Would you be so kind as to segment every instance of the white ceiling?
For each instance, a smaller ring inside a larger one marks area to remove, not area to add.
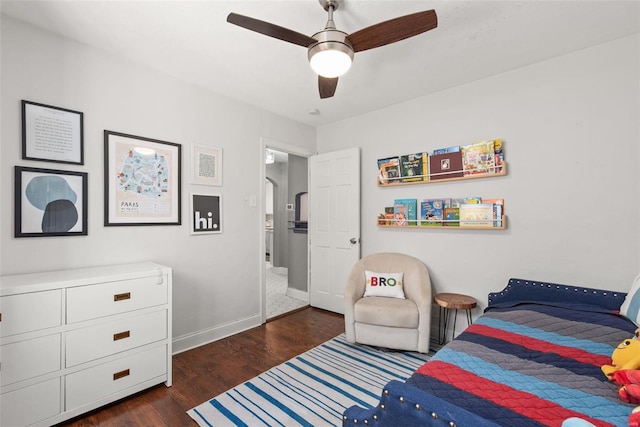
[[[382,21],[422,10],[435,9],[439,22],[438,28],[406,40],[368,51],[356,53],[352,68],[339,82],[335,97],[323,100],[319,98],[316,77],[308,65],[306,49],[226,23],[226,15],[233,12],[277,24],[309,36],[325,27],[327,16],[317,0],[278,1],[274,0],[246,1],[1,1],[3,13],[202,86],[210,90],[313,126],[323,125],[594,45],[640,32],[640,1],[540,1],[536,0],[520,1],[385,1],[345,0],[333,16],[337,28],[350,33]],[[318,115],[309,114],[317,108]]]

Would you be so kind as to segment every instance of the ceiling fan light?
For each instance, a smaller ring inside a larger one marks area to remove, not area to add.
[[[319,75],[324,77],[331,78],[339,77],[346,73],[351,66],[353,58],[353,50],[348,46],[339,42],[322,42],[313,47],[309,51],[309,59],[311,68]]]

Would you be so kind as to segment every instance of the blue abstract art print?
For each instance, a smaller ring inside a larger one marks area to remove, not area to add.
[[[87,235],[87,173],[80,172],[21,167],[15,166],[15,237],[39,237],[54,236]]]

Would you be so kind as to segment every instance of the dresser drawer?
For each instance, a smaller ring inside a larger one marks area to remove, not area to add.
[[[0,378],[0,384],[3,386],[27,379],[31,378],[61,369],[61,338],[60,334],[54,334],[0,346],[0,359],[1,363]]]
[[[70,367],[109,355],[125,351],[167,338],[167,310],[162,310],[133,317],[118,320],[85,328],[69,331],[66,336],[66,366]]]
[[[167,303],[168,299],[167,290],[167,275],[158,274],[158,275],[128,280],[117,281],[86,286],[72,287],[67,290],[67,323],[73,323],[150,307]]]
[[[60,377],[0,395],[0,426],[6,427],[27,426],[54,416],[61,413],[61,396]]]
[[[66,408],[76,408],[102,398],[121,391],[157,377],[167,375],[167,347],[163,345],[88,369],[76,372],[66,376]]]
[[[62,319],[62,290],[47,291],[5,296],[0,297],[0,337],[4,337],[27,332],[53,327],[60,326]]]

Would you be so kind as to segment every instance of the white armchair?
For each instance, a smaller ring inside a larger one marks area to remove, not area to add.
[[[415,257],[398,253],[379,253],[364,257],[355,264],[347,281],[344,297],[345,303],[345,323],[346,341],[400,350],[417,351],[426,354],[429,350],[431,310],[432,303],[430,279],[426,265]],[[364,297],[365,287],[365,270],[381,273],[404,273],[403,287],[405,299],[376,296]]]

